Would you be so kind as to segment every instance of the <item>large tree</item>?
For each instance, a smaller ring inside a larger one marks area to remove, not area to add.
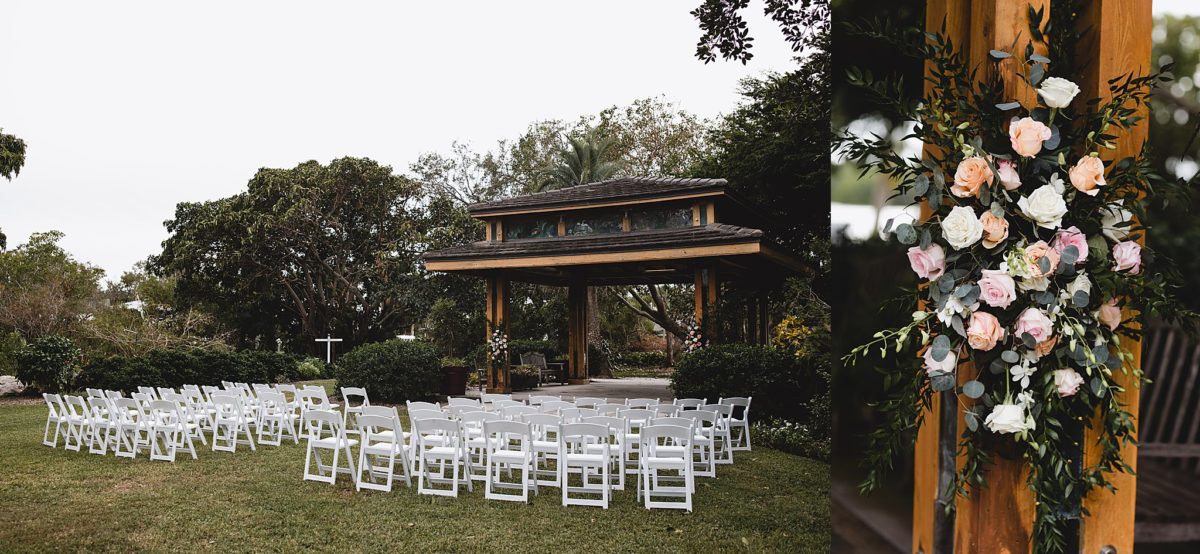
[[[20,171],[25,164],[26,144],[24,140],[10,134],[4,134],[0,128],[0,175],[11,181],[12,178],[19,175]]]
[[[367,158],[341,158],[324,165],[311,160],[291,169],[261,169],[249,182],[247,192],[212,202],[179,204],[175,219],[166,223],[171,235],[163,244],[163,254],[150,259],[150,268],[158,274],[177,277],[180,300],[205,303],[238,332],[243,343],[280,334],[302,338],[305,349],[313,349],[313,339],[330,334],[346,339],[345,346],[389,338],[416,320],[408,290],[418,278],[417,257],[425,250],[421,240],[426,221],[418,201],[421,185]]]
[[[0,330],[15,331],[27,340],[50,334],[68,334],[95,309],[98,300],[99,280],[103,273],[102,269],[77,261],[57,244],[64,235],[57,231],[32,234],[29,241],[11,250],[0,252]]]
[[[697,45],[696,57],[707,63],[715,61],[719,53],[723,59],[740,61],[744,64],[752,58],[753,39],[750,35],[748,26],[741,12],[749,7],[749,0],[705,0],[700,6],[691,12],[704,32]],[[828,28],[830,16],[830,0],[764,0],[764,14],[777,23],[784,38],[795,52],[799,53],[804,48],[809,46],[813,36]]]

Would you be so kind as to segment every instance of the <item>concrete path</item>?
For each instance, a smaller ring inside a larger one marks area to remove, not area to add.
[[[630,378],[615,379],[593,379],[591,383],[584,385],[545,385],[540,388],[529,391],[513,392],[513,399],[526,400],[531,395],[548,395],[572,398],[579,397],[595,397],[617,399],[640,398],[656,398],[662,400],[672,400],[674,396],[669,386],[671,380],[663,378]],[[479,389],[467,390],[467,397],[479,397]]]

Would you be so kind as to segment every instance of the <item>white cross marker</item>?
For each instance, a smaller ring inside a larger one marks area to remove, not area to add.
[[[343,339],[338,338],[336,339],[327,334],[327,337],[322,339],[315,339],[316,342],[325,342],[327,347],[327,364],[331,363],[332,343],[337,342],[341,342]]]

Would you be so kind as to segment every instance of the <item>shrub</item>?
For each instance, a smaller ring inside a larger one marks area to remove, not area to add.
[[[677,397],[707,398],[714,402],[720,397],[752,396],[751,417],[778,417],[798,421],[810,421],[811,414],[808,407],[814,398],[827,394],[826,380],[820,373],[828,374],[828,361],[823,357],[815,357],[798,360],[788,352],[765,346],[741,344],[721,344],[707,347],[685,355],[678,362],[672,378],[672,388]],[[824,427],[828,427],[828,422],[816,422]]]
[[[509,353],[513,364],[520,364],[520,354],[532,352],[539,352],[545,355],[548,362],[557,359],[562,355],[560,350],[554,341],[541,340],[517,339],[509,341]]]
[[[666,353],[662,351],[631,351],[621,353],[615,357],[615,362],[619,366],[638,368],[657,367],[665,367],[667,360]]]
[[[791,453],[816,459],[828,461],[830,456],[831,448],[831,441],[828,433],[818,429],[814,430],[814,426],[792,421],[773,418],[751,424],[752,441],[755,446],[764,446]]]
[[[464,358],[450,357],[443,357],[440,361],[441,367],[467,367],[467,362]]]
[[[154,350],[139,356],[113,356],[91,360],[75,380],[76,386],[130,391],[142,386],[177,388],[185,384],[206,385],[218,385],[222,381],[254,383],[269,383],[281,380],[296,380],[299,376],[297,356],[291,354],[266,351],[232,351],[205,349],[186,350]]]
[[[431,343],[396,339],[387,341],[360,345],[342,357],[335,366],[334,373],[340,387],[364,387],[372,399],[387,402],[403,402],[409,400],[425,400],[438,395],[442,377],[439,350]]]
[[[71,382],[77,371],[81,354],[69,338],[53,335],[47,335],[33,340],[18,351],[16,356],[17,366],[16,378],[25,384],[43,392],[57,393],[65,389]]]
[[[537,388],[540,374],[540,370],[534,366],[522,365],[518,365],[510,368],[510,383],[513,391],[522,390],[528,390]]]
[[[313,380],[321,378],[325,368],[325,362],[318,358],[312,357],[305,357],[297,362],[296,367],[297,380]]]

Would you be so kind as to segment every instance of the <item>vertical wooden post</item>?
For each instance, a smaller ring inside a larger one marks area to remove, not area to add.
[[[717,331],[716,310],[719,300],[719,284],[716,270],[712,268],[696,268],[695,273],[695,290],[694,294],[695,304],[695,317],[697,326],[701,331],[705,340],[710,343],[715,342]]]
[[[509,332],[508,324],[509,284],[508,280],[502,277],[489,275],[486,280],[486,304],[487,338],[490,342],[494,329],[501,329],[503,334],[507,336]],[[511,386],[509,378],[510,363],[507,357],[502,362],[498,363],[489,357],[487,364],[487,377],[486,390],[490,393],[506,394],[511,392]]]
[[[588,327],[588,318],[587,285],[580,283],[571,283],[568,288],[568,384],[586,384],[590,382],[588,375],[588,353],[587,349]]]
[[[1080,84],[1081,97],[1098,97],[1104,100],[1112,98],[1106,81],[1132,72],[1136,75],[1149,73],[1151,66],[1151,35],[1153,23],[1151,0],[1096,0],[1083,7],[1077,23],[1087,32],[1076,50],[1077,65],[1086,71]],[[1081,546],[1084,553],[1100,552],[1103,547],[1112,546],[1118,554],[1133,552],[1136,487],[1136,477],[1115,472],[1108,477],[1117,490],[1115,494],[1102,490],[1095,491],[1085,499],[1084,505],[1091,514],[1083,520],[1081,527]],[[1147,118],[1140,123],[1127,131],[1115,129],[1117,150],[1113,151],[1101,150],[1107,168],[1116,160],[1138,155],[1148,135]],[[1114,381],[1126,389],[1119,400],[1137,421],[1139,411],[1140,393],[1131,376],[1118,371],[1114,373]],[[1094,464],[1099,455],[1096,433],[1086,429],[1083,439],[1084,464]],[[1133,367],[1141,367],[1141,342],[1123,337],[1121,346],[1133,354]],[[1137,468],[1137,445],[1129,444],[1122,449],[1122,458]],[[1144,108],[1139,115],[1145,118],[1149,115]]]

